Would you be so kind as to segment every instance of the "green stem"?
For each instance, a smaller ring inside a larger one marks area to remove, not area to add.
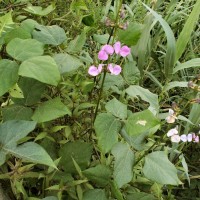
[[[94,123],[97,116],[99,106],[102,94],[104,84],[107,71],[105,69],[104,71],[103,77],[102,81],[99,94],[97,102],[97,107],[96,105],[95,112],[93,122]],[[110,41],[112,36],[115,35],[116,30],[118,26],[117,24],[119,17],[119,13],[122,6],[122,2],[121,0],[120,4],[116,18],[115,23],[115,25],[112,29],[107,42],[108,45]]]
[[[134,164],[135,167],[147,154],[148,154],[150,150],[154,148],[154,146],[158,143],[156,142],[154,143],[153,144],[153,145],[149,147],[149,149],[145,151],[145,152]]]

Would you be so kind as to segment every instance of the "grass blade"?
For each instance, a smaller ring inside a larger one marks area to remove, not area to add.
[[[173,73],[174,75],[177,71],[182,70],[188,68],[195,67],[199,67],[200,65],[200,58],[194,58],[196,59],[192,59],[186,62],[180,64],[174,68]]]
[[[177,41],[176,48],[177,49],[176,56],[176,61],[180,58],[185,50],[186,46],[190,39],[190,37],[193,31],[195,25],[198,20],[200,13],[200,0],[197,0],[196,4],[194,6],[192,11],[183,28],[183,29],[180,34]]]
[[[158,14],[146,5],[143,2],[143,4],[152,14],[160,23],[165,32],[167,39],[167,49],[165,59],[164,69],[165,75],[168,80],[170,79],[172,75],[173,69],[175,62],[176,51],[176,47],[174,35],[170,27],[166,21]]]

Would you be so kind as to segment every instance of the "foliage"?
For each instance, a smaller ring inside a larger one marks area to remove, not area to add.
[[[149,200],[198,199],[200,185],[198,181],[200,172],[198,167],[199,163],[200,105],[200,75],[199,68],[200,64],[199,27],[199,10],[200,0],[182,1],[149,1],[119,0],[113,1],[91,0],[53,1],[16,0],[18,1],[0,1],[0,95],[1,113],[0,136],[0,164],[1,168],[0,177],[1,188],[10,199],[47,200],[65,199],[74,200],[113,200],[134,199]]]

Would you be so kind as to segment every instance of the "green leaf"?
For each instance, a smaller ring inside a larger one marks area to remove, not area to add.
[[[59,66],[59,70],[61,74],[67,73],[78,69],[79,67],[83,65],[83,64],[79,59],[74,56],[72,56],[66,53],[64,54],[65,53],[62,53],[54,55],[54,59],[58,66]]]
[[[146,5],[143,3],[142,3],[146,9],[148,9],[153,16],[158,20],[165,32],[167,39],[167,49],[165,57],[164,69],[166,78],[169,79],[171,78],[173,72],[173,68],[175,64],[176,49],[176,45],[174,36],[173,32],[168,24],[162,17],[162,16],[157,13],[150,8]]]
[[[2,111],[3,121],[14,120],[31,120],[31,119],[33,112],[31,108],[26,107],[19,105],[10,105],[12,106],[8,106],[4,108],[2,108]]]
[[[145,89],[137,85],[131,85],[133,86],[129,86],[126,90],[126,93],[132,97],[135,97],[140,96],[141,99],[148,102],[150,105],[149,110],[153,111],[152,112],[152,113],[157,114],[159,110],[158,95],[152,93],[147,89]]]
[[[49,196],[42,199],[43,200],[58,200],[58,198],[53,196]]]
[[[64,29],[56,25],[50,26],[35,25],[35,30],[32,32],[33,38],[43,43],[44,44],[50,44],[55,46],[59,45],[65,41],[67,38]]]
[[[177,71],[193,67],[199,67],[200,65],[200,58],[195,58],[193,59],[192,59],[186,62],[179,64],[174,68],[173,73],[174,75]]]
[[[9,25],[13,24],[12,17],[11,13],[13,12],[11,11],[9,12],[4,15],[0,17],[0,36],[1,38],[3,31],[4,33],[5,28],[8,28],[9,26]]]
[[[0,166],[4,164],[6,160],[6,152],[5,152],[1,150],[0,151]]]
[[[19,70],[19,75],[35,79],[41,82],[56,86],[60,80],[60,74],[58,68],[58,67],[53,58],[49,56],[36,56],[38,57],[31,58],[21,63]]]
[[[120,87],[119,88],[123,86],[125,82],[124,81],[123,77],[120,75],[117,76],[113,75],[107,73],[106,76],[104,84],[104,89],[108,89],[107,90],[113,87],[114,86]]]
[[[107,111],[111,113],[115,116],[119,118],[124,120],[125,119],[127,118],[127,105],[124,104],[119,101],[115,98],[114,98],[111,100],[107,103],[106,103],[105,107]]]
[[[130,115],[125,123],[125,128],[128,134],[132,136],[138,136],[143,133],[146,132],[150,131],[152,128],[157,127],[158,129],[159,121],[149,110],[145,110],[141,112],[134,113]]]
[[[6,50],[9,55],[17,60],[22,61],[32,58],[36,56],[38,56],[42,55],[44,50],[43,49],[43,44],[37,41],[38,40],[30,39],[24,39],[16,38],[12,40],[7,44]]]
[[[91,14],[87,15],[82,18],[82,23],[87,26],[93,26],[94,24],[94,16]]]
[[[188,82],[184,82],[175,81],[168,83],[164,88],[163,92],[164,91],[167,91],[175,87],[188,87]]]
[[[119,143],[115,144],[111,151],[115,158],[114,167],[114,179],[119,188],[120,188],[131,181],[133,176],[132,168],[133,168],[134,159],[134,155],[132,151],[127,143],[123,144],[124,143]]]
[[[140,25],[136,23],[130,23],[127,29],[125,30],[119,30],[118,33],[118,39],[123,43],[127,45],[131,46],[135,45],[138,41],[140,37],[141,33],[141,25]]]
[[[32,19],[27,19],[21,22],[21,28],[25,29],[27,32],[32,33],[32,32],[37,24],[38,25],[40,24],[36,23],[38,22]]]
[[[67,114],[70,115],[71,115],[71,113],[67,106],[62,103],[60,98],[58,96],[57,98],[47,101],[38,106],[35,111],[32,117],[33,120],[38,122],[38,123],[50,121],[54,119],[56,119],[63,116]]]
[[[164,185],[167,184],[173,185],[177,185],[181,183],[177,175],[177,170],[173,164],[169,161],[167,156],[165,152],[161,151],[157,151],[149,154],[145,157],[145,163],[143,169],[144,175],[149,179],[156,182]]]
[[[12,39],[16,38],[25,39],[29,39],[31,38],[31,34],[27,31],[24,29],[20,27],[18,28],[16,28],[12,30],[5,35],[5,39],[4,37],[6,43],[10,42]]]
[[[74,40],[70,41],[70,42],[66,50],[69,52],[76,53],[81,51],[83,46],[84,46],[84,45],[86,41],[86,33],[84,32],[83,31],[80,35],[76,36],[76,38]]]
[[[36,123],[36,122],[31,121],[15,120],[11,120],[13,121],[8,121],[2,124],[0,124],[0,142],[3,147],[10,148],[12,148],[16,146],[17,141],[23,138],[28,135],[28,133],[35,129]]]
[[[124,78],[128,84],[137,84],[139,82],[140,78],[140,72],[136,65],[136,62],[128,62],[124,65],[123,70],[123,74]]]
[[[36,6],[28,5],[26,9],[25,7],[24,10],[35,15],[43,16],[47,15],[52,12],[55,8],[55,5],[52,4],[50,5],[46,8],[43,9],[41,6]]]
[[[42,94],[43,94],[46,85],[34,79],[30,78],[23,77],[19,80],[18,84],[21,89],[23,93],[24,98],[23,101],[24,104],[30,106],[36,103],[40,100]]]
[[[0,60],[0,96],[1,96],[5,93],[17,82],[18,78],[18,71],[19,67],[17,63],[16,62],[5,59],[1,59],[3,60]]]
[[[195,5],[194,5],[193,9],[186,22],[178,38],[176,45],[177,52],[176,55],[176,61],[180,58],[185,50],[186,47],[191,38],[191,34],[192,34],[194,30],[194,26],[195,26],[199,19],[200,11],[200,0],[197,0]]]
[[[88,169],[84,171],[83,172],[83,173],[88,179],[96,184],[101,187],[105,187],[108,184],[111,177],[111,171],[108,166],[106,166],[104,165],[100,164],[96,166]]]
[[[108,40],[110,35],[108,34],[100,35],[94,34],[93,37],[94,41],[95,41],[101,44],[106,44]],[[112,42],[112,37],[111,40]]]
[[[115,143],[117,143],[118,139],[118,134],[120,130],[121,126],[121,123],[112,115],[108,113],[102,113],[98,115],[95,121],[94,126],[98,141],[98,145],[102,151],[104,153],[105,153],[109,152]]]
[[[83,170],[89,165],[92,154],[92,145],[88,143],[79,141],[75,141],[77,142],[70,142],[66,143],[63,147],[62,146],[59,152],[59,156],[61,157],[60,163],[59,164],[64,167],[62,168],[66,171],[65,172],[71,173],[75,173],[77,172],[74,165],[72,158],[74,159],[79,166]]]
[[[146,193],[142,192],[135,192],[129,195],[127,195],[127,200],[131,200],[135,199],[140,200],[156,200],[156,198],[151,194]]]
[[[89,190],[85,192],[84,191],[83,200],[107,200],[106,194],[104,190],[100,189],[92,189],[94,190]]]
[[[39,145],[33,142],[27,142],[23,144],[18,146],[13,149],[13,147],[11,150],[7,149],[6,150],[11,152],[11,153],[17,157],[24,159],[25,161],[37,163],[46,165],[51,167],[56,168],[55,164],[54,163],[50,157],[44,149]]]

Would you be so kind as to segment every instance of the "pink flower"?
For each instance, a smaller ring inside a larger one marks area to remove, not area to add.
[[[131,51],[131,49],[127,46],[123,46],[120,51],[120,55],[123,57],[125,57],[129,55]]]
[[[112,55],[114,52],[114,48],[110,45],[107,44],[103,46],[101,50],[102,52],[102,50],[106,52],[108,54]]]
[[[166,118],[165,121],[166,119],[167,123],[174,123],[177,118],[173,110],[171,109],[169,109],[169,114]]]
[[[119,75],[121,72],[121,67],[118,65],[113,66],[113,64],[108,64],[108,69],[111,73],[113,75]]]
[[[115,43],[114,46],[114,50],[116,54],[120,54],[120,56],[124,57],[128,56],[131,52],[131,49],[127,46],[122,46],[121,48],[121,44],[119,41]]]
[[[108,55],[104,50],[100,50],[102,51],[99,51],[98,55],[98,59],[101,60],[107,60],[108,59]]]
[[[94,66],[94,65],[89,67],[88,72],[91,76],[97,76],[100,72],[101,74],[103,64],[99,64],[98,68]]]
[[[171,141],[175,143],[179,143],[181,139],[179,135],[174,135],[171,137]]]
[[[193,142],[198,143],[199,141],[199,136],[198,135],[196,136],[194,132],[192,135]]]
[[[121,43],[120,42],[116,42],[114,45],[114,50],[116,54],[119,54],[120,52],[121,47]]]
[[[178,133],[177,127],[172,129],[171,129],[167,132],[167,136],[170,137],[174,135],[177,135]]]
[[[195,143],[199,143],[199,136],[196,136],[194,140]]]

